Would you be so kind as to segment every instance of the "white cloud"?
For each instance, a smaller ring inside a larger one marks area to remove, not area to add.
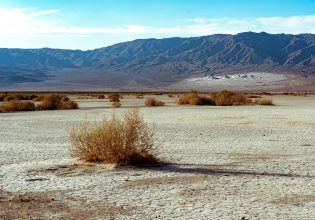
[[[31,14],[30,15],[30,16],[35,17],[47,15],[58,13],[60,11],[53,9],[49,10],[35,12]]]
[[[18,46],[24,40],[26,36],[31,37],[39,41],[42,39],[42,44],[31,44],[34,45],[40,45],[51,46],[46,44],[51,41],[52,37],[56,38],[58,37],[63,44],[67,45],[66,41],[72,38],[84,38],[89,39],[98,36],[103,36],[102,39],[106,36],[109,42],[114,42],[119,39],[130,40],[135,38],[154,37],[163,38],[161,37],[183,36],[194,36],[207,35],[219,33],[228,34],[235,34],[241,32],[250,31],[259,32],[263,31],[271,33],[289,33],[293,34],[304,33],[315,33],[315,15],[283,17],[236,18],[198,18],[181,20],[182,25],[172,26],[156,26],[128,25],[117,27],[96,27],[74,26],[65,25],[63,22],[53,19],[58,16],[59,11],[55,9],[45,10],[33,10],[26,8],[9,9],[5,8],[0,8],[0,46],[13,45],[13,38]],[[32,42],[32,38],[29,38],[28,42]],[[106,42],[101,41],[104,45]],[[27,44],[25,47],[29,47]]]

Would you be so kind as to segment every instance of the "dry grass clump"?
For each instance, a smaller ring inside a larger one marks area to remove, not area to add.
[[[259,98],[255,100],[255,104],[260,105],[273,105],[273,103],[272,99],[264,98]]]
[[[33,102],[28,101],[22,102],[24,101],[12,101],[8,102],[4,102],[1,104],[0,105],[0,112],[7,112],[24,111],[33,111],[35,110],[35,106]]]
[[[27,100],[31,100],[37,97],[37,95],[32,94],[28,94],[12,93],[1,93],[0,96],[0,101],[3,101],[7,102],[12,101]]]
[[[69,98],[65,96],[54,94],[49,94],[51,95],[44,96],[42,100],[42,102],[39,106],[40,111],[41,110],[45,110],[68,109],[77,109],[78,107],[77,103],[74,102],[69,100]]]
[[[162,101],[160,101],[153,98],[147,98],[145,101],[145,105],[148,106],[163,106],[166,104]]]
[[[192,92],[184,94],[184,95],[178,97],[180,98],[176,99],[176,103],[179,105],[214,105],[214,101],[209,97],[204,95],[199,95],[197,91],[192,91]]]
[[[123,165],[142,165],[155,163],[159,160],[155,157],[156,149],[153,137],[155,133],[155,129],[148,126],[144,121],[143,116],[138,109],[132,109],[125,112],[121,118],[114,114],[111,118],[104,118],[101,122],[97,122],[92,126],[86,121],[73,126],[70,130],[69,133],[71,145],[70,151],[73,156],[85,161],[92,162],[100,162],[113,163]]]
[[[119,102],[112,102],[112,107],[116,108],[120,108],[122,104]]]
[[[105,99],[105,96],[102,94],[100,94],[96,97],[99,99]]]
[[[171,98],[173,97],[173,94],[168,94],[168,97]]]
[[[109,94],[108,97],[109,101],[112,102],[120,102],[120,100],[121,96],[118,94]]]
[[[215,103],[215,105],[220,106],[225,106],[242,105],[249,105],[253,104],[253,101],[244,94],[236,92],[233,92],[225,90],[219,93],[215,94],[212,94],[212,97]]]
[[[0,93],[0,102],[4,101],[4,100],[7,95],[6,93]]]
[[[59,106],[58,104],[58,109],[61,110],[74,109],[78,109],[78,104],[76,102],[72,101],[63,101],[65,102],[60,102]]]

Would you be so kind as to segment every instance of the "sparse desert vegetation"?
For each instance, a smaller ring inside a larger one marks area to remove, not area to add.
[[[193,91],[180,96],[176,100],[176,104],[181,105],[207,105],[226,106],[249,105],[273,105],[272,99],[268,98],[269,99],[260,97],[262,96],[256,95],[247,95],[243,93],[224,90],[218,93],[208,94],[210,95],[204,95],[206,94],[200,95],[197,91]]]
[[[12,93],[0,93],[0,102],[3,101],[7,102],[12,101],[28,100],[32,100],[38,96],[34,94],[28,94]]]
[[[104,94],[100,94],[96,97],[99,99],[105,99],[105,95]]]
[[[143,107],[144,100],[136,99],[135,94],[127,95],[121,101],[126,109],[139,106],[149,129],[153,123],[158,126],[152,140],[160,144],[155,143],[151,154],[139,155],[132,150],[120,146],[135,146],[141,138],[134,133],[137,129],[131,128],[137,120],[129,120],[128,124],[123,116],[124,109],[111,109],[111,102],[99,100],[96,95],[88,100],[77,100],[82,93],[68,95],[69,99],[77,101],[82,108],[76,111],[20,112],[16,114],[0,114],[0,183],[2,195],[20,189],[18,197],[3,197],[5,202],[0,202],[0,210],[6,208],[18,218],[23,210],[35,217],[58,216],[69,219],[69,213],[64,214],[58,205],[62,202],[70,207],[74,207],[73,213],[77,213],[76,209],[85,210],[86,202],[80,202],[81,197],[86,197],[93,211],[100,208],[96,203],[102,200],[106,208],[112,205],[122,207],[110,217],[137,219],[161,217],[167,219],[174,210],[181,204],[177,216],[194,218],[189,208],[193,206],[210,212],[194,212],[202,218],[211,214],[216,219],[222,218],[222,211],[216,211],[217,205],[222,203],[222,198],[227,198],[225,207],[231,218],[240,219],[244,214],[243,210],[249,210],[245,217],[256,216],[260,219],[284,219],[288,216],[298,217],[302,214],[308,219],[314,219],[314,213],[309,211],[313,203],[312,190],[314,179],[314,163],[312,151],[314,140],[314,94],[306,97],[277,95],[270,97],[258,94],[262,98],[271,98],[275,105],[271,107],[260,107],[255,104],[248,106],[222,106],[178,106],[164,93],[161,97],[148,92],[145,98],[150,97],[164,101],[168,107],[155,108]],[[34,206],[39,213],[43,208],[37,201],[42,201],[49,206],[45,211],[46,216],[39,216],[28,207]],[[71,126],[75,129],[74,141],[75,145],[70,143],[67,135]],[[35,193],[45,191],[40,197],[19,196],[25,192]],[[78,147],[81,149],[71,156],[69,149]],[[38,106],[42,101],[33,101],[21,100],[20,102],[31,102]],[[82,122],[85,113],[93,120]],[[126,206],[130,208],[129,216],[123,215]],[[211,97],[209,93],[196,93],[200,96]],[[243,202],[230,206],[231,200]],[[48,199],[44,197],[47,191],[51,195]],[[298,210],[291,208],[298,203]],[[134,209],[133,201],[139,201]],[[1,211],[0,219],[6,219]],[[36,94],[43,97],[50,94]],[[105,113],[106,117],[103,123],[102,117]],[[137,166],[117,166],[116,164]],[[59,197],[59,192],[67,197]],[[290,202],[283,202],[291,199],[298,197]],[[165,205],[160,209],[155,209],[160,205]],[[139,146],[147,147],[151,145],[144,144]],[[175,205],[167,203],[173,200]],[[253,97],[253,102],[260,97]],[[69,192],[76,197],[69,197]],[[139,211],[138,204],[143,205]],[[271,210],[277,210],[274,214]]]
[[[0,112],[7,112],[24,111],[33,111],[35,110],[35,106],[33,102],[27,101],[9,101],[5,102],[4,101],[1,105],[0,103]]]
[[[164,106],[165,104],[163,101],[157,100],[154,98],[147,98],[145,101],[145,105],[148,106]]]
[[[121,96],[118,94],[109,94],[108,97],[109,101],[112,102],[120,102]]]
[[[214,101],[211,98],[211,97],[204,95],[199,95],[197,91],[192,91],[192,92],[182,95],[177,99],[176,100],[176,104],[181,105],[214,105]]]
[[[120,102],[120,98],[122,98],[122,96],[118,94],[110,94],[109,93],[108,98],[111,103],[112,107],[117,108],[121,107],[122,104]]]
[[[268,98],[259,98],[255,99],[255,104],[260,105],[273,105],[273,103],[272,99]]]
[[[81,159],[82,160],[90,162],[102,162],[129,165],[138,165],[149,164],[157,162],[157,158],[155,156],[156,149],[153,136],[154,136],[155,132],[154,128],[149,127],[144,121],[143,116],[138,109],[132,109],[126,111],[121,118],[115,114],[110,118],[105,118],[100,122],[95,122],[95,124],[91,125],[86,121],[75,125],[71,128],[69,134],[70,134],[71,150],[72,155]]]
[[[55,94],[51,94],[43,97],[39,106],[39,110],[55,110],[60,109],[58,110],[73,109],[77,109],[78,107],[77,103],[73,102],[75,101],[70,101],[68,97],[66,96]]]
[[[40,95],[26,95],[14,94],[10,94],[5,96],[3,95],[0,96],[3,98],[3,101],[0,105],[0,112],[5,112],[24,111],[47,110],[56,110],[77,109],[79,105],[75,102],[70,100],[67,96],[63,95],[54,94]],[[27,100],[33,100],[31,101],[25,101]]]
[[[242,105],[249,105],[253,104],[253,103],[252,99],[248,98],[245,94],[237,92],[232,92],[226,90],[216,94],[211,94],[211,96],[214,101],[215,105],[220,106],[225,106]]]

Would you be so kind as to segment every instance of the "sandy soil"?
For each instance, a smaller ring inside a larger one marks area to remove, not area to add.
[[[315,96],[300,97],[282,96],[272,96],[275,106],[208,107],[188,106],[174,106],[174,98],[156,96],[166,101],[166,107],[140,107],[147,122],[157,125],[156,139],[161,147],[160,156],[169,164],[161,166],[142,168],[116,168],[111,165],[102,165],[84,164],[72,158],[68,151],[69,146],[67,134],[68,128],[74,123],[87,117],[91,120],[98,120],[104,115],[110,115],[115,111],[120,114],[126,107],[143,105],[144,100],[126,96],[122,101],[123,108],[113,110],[105,100],[83,99],[78,100],[81,110],[10,113],[0,113],[0,219],[315,219]]]

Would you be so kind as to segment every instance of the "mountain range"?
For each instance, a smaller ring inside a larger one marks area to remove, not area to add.
[[[301,86],[305,82],[311,83],[309,87],[314,89],[315,67],[315,34],[304,34],[294,35],[245,32],[234,35],[218,34],[207,36],[187,38],[142,39],[121,43],[98,49],[86,51],[44,48],[40,49],[10,49],[4,48],[0,49],[0,89],[8,89],[47,90],[78,90],[82,89],[107,90],[127,90],[157,88],[169,88],[173,85],[189,79],[220,75],[266,72],[285,76],[295,80]]]

